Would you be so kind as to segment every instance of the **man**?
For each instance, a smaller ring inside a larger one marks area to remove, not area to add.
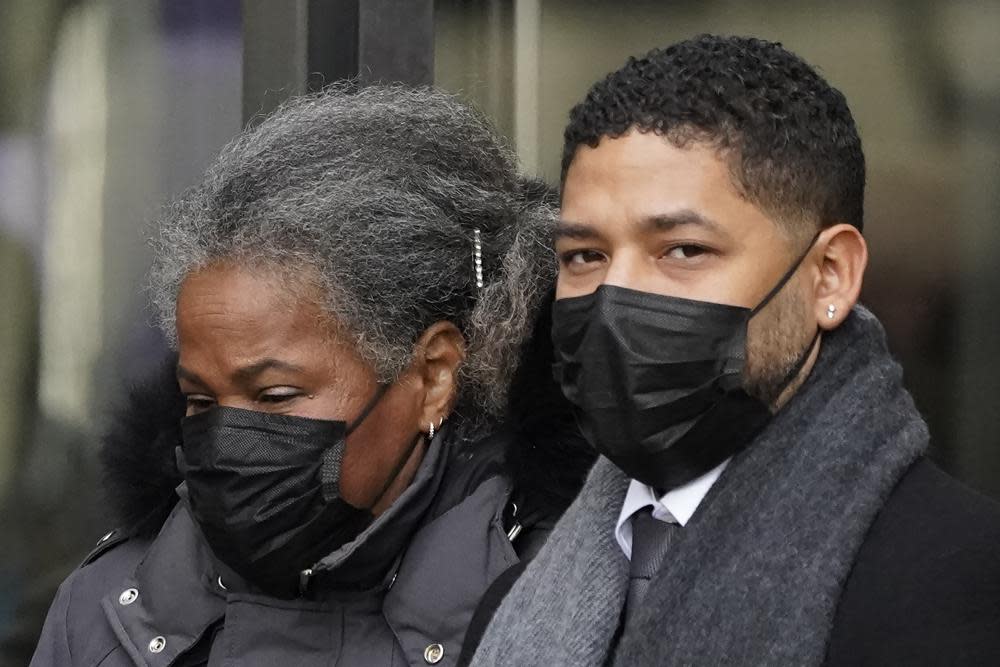
[[[594,87],[571,113],[563,156],[561,225],[555,242],[560,264],[552,329],[557,375],[590,444],[602,454],[580,495],[496,612],[475,656],[475,665],[779,665],[1000,664],[1000,507],[949,478],[924,457],[929,435],[886,348],[884,332],[875,317],[857,303],[868,258],[863,229],[864,158],[855,125],[843,95],[782,46],[754,39],[702,36],[632,60]]]

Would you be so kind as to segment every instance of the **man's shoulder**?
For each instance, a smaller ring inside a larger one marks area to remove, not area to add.
[[[936,664],[945,658],[952,664],[975,664],[984,657],[1000,658],[1000,504],[958,482],[926,459],[919,460],[899,482],[876,519],[860,549],[842,595],[833,627],[829,664],[883,664],[902,661],[912,664]]]
[[[902,478],[887,500],[868,533],[857,560],[858,565],[894,563],[896,575],[906,575],[908,571],[931,571],[944,565],[977,564],[987,559],[992,562],[996,571],[1000,573],[1000,503],[966,486],[943,471],[928,459],[919,459]]]

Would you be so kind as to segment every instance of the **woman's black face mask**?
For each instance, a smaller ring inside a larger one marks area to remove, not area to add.
[[[605,284],[586,296],[557,300],[553,306],[554,375],[568,400],[575,406],[578,422],[589,443],[633,478],[661,490],[673,489],[706,473],[745,447],[771,419],[771,408],[743,390],[748,322],[784,287],[808,253],[808,249],[756,308],[750,309],[659,295]],[[785,380],[785,386],[797,376],[815,344],[815,337]]]
[[[221,407],[183,419],[183,445],[178,450],[178,464],[187,484],[188,506],[215,556],[241,576],[273,596],[289,598],[297,594],[300,573],[336,549],[355,539],[374,519],[370,508],[355,508],[339,496],[339,485],[346,438],[362,421],[382,396],[382,389],[353,424]],[[401,460],[405,463],[412,451],[412,446]],[[386,482],[386,489],[399,471]]]

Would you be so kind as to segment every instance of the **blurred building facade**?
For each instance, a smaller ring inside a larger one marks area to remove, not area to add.
[[[148,223],[167,200],[198,181],[209,161],[241,128],[241,11],[239,1],[163,2],[120,0],[0,0],[0,347],[0,531],[4,536],[0,557],[0,665],[26,665],[41,619],[58,584],[111,525],[102,501],[96,455],[103,424],[135,378],[163,358],[166,346],[152,326],[142,285],[149,262]]]
[[[995,35],[1000,33],[1000,0],[754,0],[628,0],[253,0],[0,0],[0,367],[0,521],[5,547],[0,553],[0,634],[15,631],[0,652],[0,664],[22,664],[38,619],[58,582],[110,526],[101,504],[95,457],[103,422],[132,379],[157,363],[165,351],[145,303],[148,222],[165,202],[196,182],[213,156],[249,120],[286,97],[344,75],[434,84],[463,95],[491,116],[516,147],[526,169],[556,183],[567,111],[598,77],[651,48],[704,32],[751,34],[781,42],[817,66],[848,98],[860,128],[869,166],[866,231],[872,259],[862,300],[881,316],[918,404],[930,423],[936,460],[971,485],[1000,498],[1000,410],[993,407],[1000,390],[1000,281],[993,275],[1000,244],[1000,70]]]

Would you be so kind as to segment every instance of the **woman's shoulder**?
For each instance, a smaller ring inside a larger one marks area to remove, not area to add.
[[[113,532],[104,537],[76,570],[69,575],[62,586],[71,590],[73,601],[99,600],[109,593],[116,592],[118,587],[137,566],[151,544],[152,539]]]
[[[508,481],[511,477],[507,462],[507,453],[510,446],[509,438],[506,434],[495,432],[487,434],[478,429],[472,431],[467,427],[460,426],[447,434],[450,439],[447,465],[430,512],[430,519],[442,515],[474,494],[483,483],[491,479],[500,478]]]
[[[113,651],[120,649],[120,643],[106,617],[103,606],[105,599],[116,599],[128,593],[121,586],[141,560],[150,545],[150,540],[122,534],[108,533],[79,567],[70,574],[61,584],[49,609],[31,665],[97,665]]]

